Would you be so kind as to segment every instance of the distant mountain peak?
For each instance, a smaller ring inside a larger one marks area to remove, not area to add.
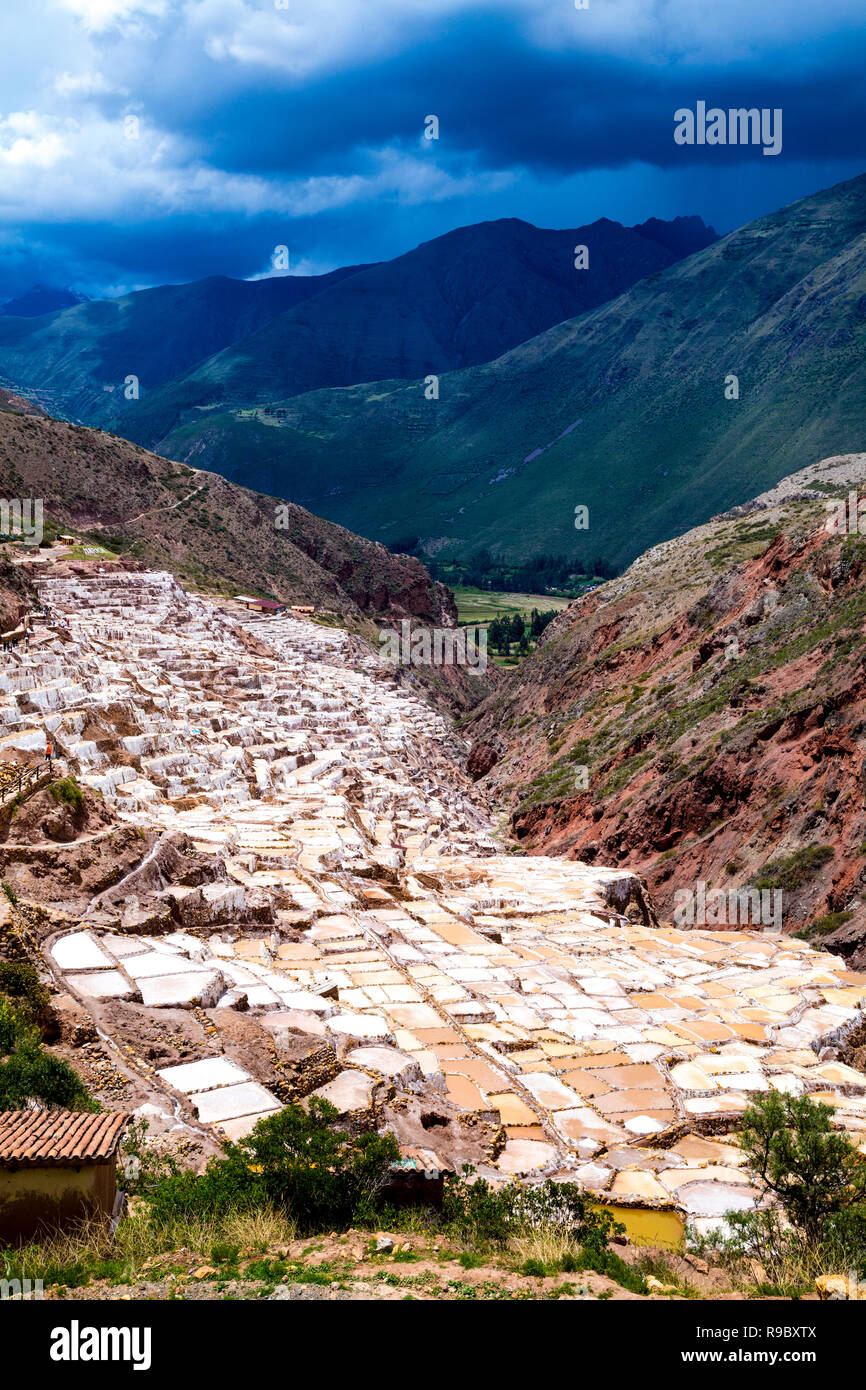
[[[37,283],[19,295],[0,305],[0,314],[7,316],[22,317],[36,317],[80,304],[88,301],[88,297],[68,288],[61,288]]]
[[[706,224],[700,216],[694,215],[678,216],[671,220],[664,220],[652,217],[635,226],[632,230],[664,246],[679,258],[683,258],[705,248],[720,238],[714,229]]]

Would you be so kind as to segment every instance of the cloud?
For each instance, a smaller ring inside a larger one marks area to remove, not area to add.
[[[165,18],[173,8],[169,0],[59,0],[60,7],[71,13],[88,33],[100,33],[123,26],[129,30],[136,27],[142,18]]]
[[[698,211],[726,227],[866,166],[866,105],[861,0],[728,0],[714,7],[689,0],[591,0],[587,11],[566,0],[295,0],[280,10],[275,0],[31,0],[0,55],[0,224],[7,238],[29,231],[40,256],[54,249],[68,262],[68,279],[137,284],[151,276],[192,278],[201,273],[260,274],[274,242],[287,243],[313,266],[380,258],[469,221],[513,214],[541,224],[572,225],[621,207],[641,217]],[[777,162],[735,147],[687,152],[673,143],[673,112],[702,98],[715,105],[782,106],[785,149]],[[426,114],[440,118],[440,140],[421,140]],[[139,120],[138,140],[127,139],[126,116]]]
[[[15,112],[0,121],[0,166],[8,172],[19,171],[25,176],[34,172],[53,169],[67,152],[67,145],[62,135],[55,131],[47,129],[39,116],[33,112]]]
[[[124,91],[112,85],[99,71],[87,71],[75,73],[63,71],[54,79],[54,89],[61,98],[90,98]]]
[[[34,111],[14,113],[0,121],[0,165],[7,173],[0,195],[0,220],[16,220],[25,197],[31,218],[48,219],[61,206],[66,219],[142,218],[221,212],[255,217],[267,213],[304,218],[360,203],[426,204],[504,188],[511,177],[507,172],[466,169],[454,174],[432,160],[391,148],[350,151],[350,162],[362,166],[351,173],[270,179],[223,170],[198,157],[187,142],[157,128],[132,113],[111,122],[91,112],[86,118],[47,118]]]

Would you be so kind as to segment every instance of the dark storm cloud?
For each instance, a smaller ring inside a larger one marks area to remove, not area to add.
[[[67,75],[60,72],[64,45],[55,34],[54,69],[33,61],[34,167],[29,181],[18,129],[0,130],[0,164],[6,148],[11,176],[0,234],[0,293],[29,277],[77,284],[90,291],[218,274],[262,274],[275,244],[290,244],[295,264],[309,271],[393,255],[454,226],[491,217],[517,216],[545,225],[573,225],[604,214],[624,220],[698,212],[722,230],[866,168],[866,34],[854,28],[849,0],[757,7],[735,0],[723,11],[675,0],[624,0],[592,8],[594,30],[565,30],[560,43],[542,25],[565,22],[565,14],[531,0],[490,1],[481,12],[451,7],[418,25],[424,0],[373,10],[385,37],[370,44],[355,7],[329,0],[317,35],[326,51],[302,49],[303,64],[270,49],[272,15],[234,0],[215,6],[147,3],[137,29],[103,23],[91,0],[63,0],[87,28],[87,48]],[[681,147],[673,140],[674,112],[702,100],[709,106],[777,108],[783,112],[783,151],[773,158],[754,147]],[[112,139],[129,111],[139,114],[144,134],[139,148]],[[29,111],[20,61],[13,73],[19,110]],[[440,117],[440,140],[421,139],[427,114]],[[111,0],[120,16],[136,16],[143,0]],[[60,139],[66,158],[52,162],[50,139]]]

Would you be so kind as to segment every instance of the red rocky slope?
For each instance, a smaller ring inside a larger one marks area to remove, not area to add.
[[[866,537],[827,531],[828,505],[858,487],[866,492],[866,455],[850,455],[802,470],[759,499],[646,553],[621,577],[571,605],[549,628],[537,651],[476,713],[468,730],[475,740],[470,767],[508,808],[514,833],[529,851],[632,867],[645,875],[662,916],[673,917],[680,891],[765,887],[770,894],[781,889],[785,930],[805,930],[862,968],[866,959],[866,833],[866,672]]]

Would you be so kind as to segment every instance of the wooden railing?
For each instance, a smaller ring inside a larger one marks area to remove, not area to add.
[[[35,784],[50,774],[53,766],[47,757],[35,764],[23,765],[6,777],[0,787],[0,806],[4,805],[9,801],[32,790]]]

